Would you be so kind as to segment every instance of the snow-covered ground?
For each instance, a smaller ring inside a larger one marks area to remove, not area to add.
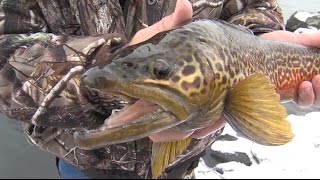
[[[221,140],[215,142],[207,152],[206,156],[202,158],[196,171],[196,175],[197,179],[227,178],[228,179],[239,178],[243,179],[268,178],[276,179],[274,178],[295,178],[320,178],[320,112],[313,112],[303,115],[289,115],[288,119],[291,123],[295,137],[290,143],[280,146],[263,146],[238,136],[236,132],[229,126],[226,127]]]

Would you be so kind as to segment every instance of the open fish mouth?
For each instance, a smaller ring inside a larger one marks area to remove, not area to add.
[[[96,149],[108,145],[121,143],[143,138],[150,135],[175,126],[183,122],[188,116],[184,106],[182,100],[178,99],[176,95],[164,89],[152,86],[148,86],[143,83],[132,83],[122,76],[121,72],[111,66],[108,66],[104,68],[95,67],[89,70],[83,75],[82,82],[84,86],[93,89],[116,96],[127,102],[126,106],[120,110],[115,110],[105,121],[104,125],[97,129],[80,131],[74,133],[75,144],[82,149]]]
[[[118,94],[121,99],[124,99],[126,105],[121,109],[114,109],[112,113],[105,121],[104,125],[94,130],[78,131],[74,133],[74,138],[77,146],[83,149],[95,149],[103,147],[107,145],[114,144],[122,143],[146,137],[150,135],[172,127],[177,125],[181,123],[173,113],[163,108],[159,105],[143,99],[135,98],[120,94]]]
[[[106,126],[112,128],[110,127],[114,127],[126,124],[134,123],[137,119],[141,118],[147,114],[156,111],[164,111],[160,106],[154,103],[152,103],[148,101],[140,99],[136,99],[132,102],[126,102],[127,105],[121,109],[114,109],[111,115],[105,121]]]

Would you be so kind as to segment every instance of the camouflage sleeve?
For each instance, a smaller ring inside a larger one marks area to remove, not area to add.
[[[47,32],[47,26],[45,20],[43,19],[36,1],[32,0],[28,1],[24,0],[2,0],[0,6],[0,34],[13,34],[41,32]]]
[[[278,4],[278,0],[227,0],[222,11],[221,18],[231,23],[245,26],[252,30],[254,34],[259,34],[269,32],[276,30],[284,30],[284,21],[282,11]]]

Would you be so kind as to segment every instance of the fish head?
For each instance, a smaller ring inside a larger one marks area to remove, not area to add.
[[[156,132],[174,127],[186,121],[192,117],[196,117],[200,118],[200,114],[205,111],[210,103],[213,90],[212,85],[213,78],[212,71],[208,63],[206,58],[200,58],[205,52],[202,47],[197,47],[194,39],[186,39],[197,37],[187,33],[192,33],[190,29],[180,29],[178,33],[167,32],[158,34],[150,40],[136,45],[127,47],[115,54],[112,63],[102,66],[97,66],[90,69],[83,74],[82,81],[82,85],[91,88],[117,96],[128,102],[128,106],[132,106],[141,100],[156,104],[158,107],[155,111],[147,113],[135,121],[117,126],[108,126],[94,132],[76,133],[76,138],[79,145],[83,147],[91,143],[90,147],[96,145],[97,140],[93,140],[99,136],[103,142],[101,146],[107,144],[125,142],[139,138],[145,137]],[[194,130],[192,126],[187,126],[183,131]],[[124,114],[131,115],[136,112],[124,113],[122,109],[119,114]],[[117,114],[111,118],[116,119]],[[107,133],[102,136],[102,131]]]
[[[83,76],[83,84],[92,88],[98,89],[102,91],[107,91],[122,95],[126,100],[133,99],[142,99],[157,104],[162,108],[173,113],[179,120],[185,120],[193,113],[199,110],[199,106],[203,108],[203,106],[209,103],[208,97],[212,91],[211,82],[213,75],[206,58],[200,58],[205,56],[204,51],[194,45],[193,41],[182,41],[183,37],[179,37],[170,35],[172,36],[164,36],[159,42],[150,42],[139,44],[138,46],[128,47],[119,52],[113,60],[113,62],[103,67],[95,67],[88,70]]]

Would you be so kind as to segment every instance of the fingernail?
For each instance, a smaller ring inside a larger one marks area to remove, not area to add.
[[[304,97],[308,96],[311,92],[312,91],[312,87],[309,86],[309,87],[304,88],[302,92],[300,93],[300,97]]]

